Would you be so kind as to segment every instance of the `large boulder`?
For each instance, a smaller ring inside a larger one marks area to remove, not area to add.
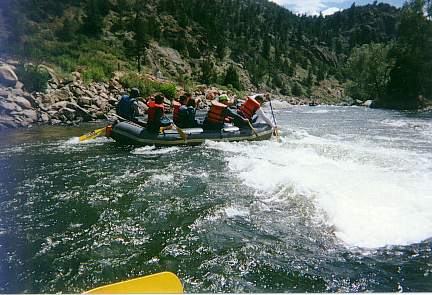
[[[31,109],[32,107],[32,106],[31,102],[26,99],[26,98],[18,96],[19,97],[15,97],[14,102],[18,105],[24,109]]]
[[[64,107],[66,108],[63,108],[59,110],[59,114],[62,115],[67,118],[67,119],[72,121],[75,117],[76,115],[76,111],[70,108]]]
[[[15,111],[20,111],[23,109],[15,103],[13,102],[4,101],[0,101],[0,113],[9,113]]]
[[[18,78],[12,67],[8,65],[1,65],[0,68],[0,84],[1,84],[8,87],[14,87],[18,81]]]

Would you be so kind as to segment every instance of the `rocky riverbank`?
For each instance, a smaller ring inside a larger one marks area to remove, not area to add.
[[[82,122],[100,119],[114,118],[115,106],[121,96],[126,90],[120,82],[121,73],[116,74],[108,83],[93,83],[86,85],[83,81],[79,72],[72,73],[72,78],[65,80],[60,79],[56,73],[48,67],[44,66],[51,78],[48,82],[47,90],[43,93],[26,91],[25,85],[21,82],[15,71],[18,63],[13,61],[0,62],[0,128],[30,127],[37,124],[66,125],[76,125]],[[202,100],[201,108],[208,108],[210,103],[208,93],[219,94],[227,94],[233,99],[237,99],[233,92],[221,90],[215,87],[209,87],[205,85],[200,85],[195,87],[193,95]],[[308,104],[309,100],[305,98],[280,96],[271,96],[275,99],[283,100],[293,105]],[[140,103],[142,108],[146,108],[145,103]],[[178,88],[179,93],[184,89]]]

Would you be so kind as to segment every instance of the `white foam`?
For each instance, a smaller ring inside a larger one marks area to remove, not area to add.
[[[154,146],[147,146],[143,147],[135,149],[131,152],[132,154],[143,155],[161,155],[176,152],[180,150],[180,148],[176,147],[161,148],[157,148]]]
[[[390,149],[377,146],[372,142],[353,141],[349,142],[311,136],[305,132],[298,132],[295,137],[284,143],[268,142],[246,144],[238,143],[208,142],[207,147],[225,152],[229,168],[247,185],[257,190],[275,193],[288,186],[294,187],[296,192],[303,195],[314,196],[316,205],[325,211],[329,223],[336,227],[335,234],[349,246],[372,248],[388,245],[407,245],[432,237],[432,162],[432,155],[417,154],[416,152],[394,148]]]
[[[153,183],[170,183],[174,181],[174,175],[172,174],[155,174],[151,176],[150,181]]]
[[[225,213],[228,218],[233,218],[238,216],[241,217],[245,217],[249,215],[249,211],[245,208],[243,208],[236,206],[232,205],[234,206],[230,206],[224,209]]]
[[[276,110],[284,109],[292,107],[292,105],[286,101],[274,100],[271,101],[271,102],[273,109]],[[270,110],[270,103],[268,102],[267,102],[262,106],[265,108],[269,108]]]

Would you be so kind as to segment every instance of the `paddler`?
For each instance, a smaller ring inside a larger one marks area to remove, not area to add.
[[[147,103],[149,108],[147,111],[148,117],[147,126],[147,130],[155,133],[159,133],[161,129],[170,129],[173,127],[172,122],[165,114],[164,98],[163,94],[155,94],[154,100]]]
[[[263,121],[274,129],[276,129],[276,125],[266,115],[263,111],[261,107],[265,100],[263,94],[258,94],[251,96],[247,97],[246,101],[242,104],[240,106],[238,110],[238,114],[254,123],[258,119],[264,120]],[[266,95],[267,101],[269,97],[269,94]]]
[[[195,117],[196,117],[196,109],[198,108],[200,100],[198,99],[191,98],[187,100],[187,105],[184,105],[179,108],[179,118],[178,123],[175,123],[178,127],[183,128],[191,128],[200,127],[199,123],[198,122]]]
[[[230,100],[226,94],[222,94],[215,100],[211,101],[211,106],[203,123],[203,129],[208,130],[219,130],[223,128],[225,123],[229,120],[236,126],[240,127],[247,126],[249,120],[245,118],[240,115],[235,111],[229,108],[231,104]]]
[[[132,121],[136,121],[136,117],[140,115],[137,98],[141,95],[138,88],[132,88],[129,95],[126,94],[122,96],[116,106],[116,113],[120,116],[128,120]]]
[[[177,125],[179,125],[179,121],[180,109],[181,107],[187,105],[187,103],[189,99],[187,95],[181,95],[178,100],[179,101],[173,100],[172,104],[173,114],[173,122]]]

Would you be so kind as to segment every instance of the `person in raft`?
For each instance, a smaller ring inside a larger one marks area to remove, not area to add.
[[[172,121],[166,117],[164,110],[165,110],[164,101],[164,97],[161,93],[154,96],[154,100],[147,103],[149,108],[147,111],[148,117],[147,126],[147,130],[155,133],[159,133],[161,129],[171,129],[173,126]]]
[[[132,121],[136,121],[136,117],[140,115],[137,99],[140,95],[140,91],[136,88],[132,88],[129,95],[126,94],[122,96],[116,106],[116,114],[128,120]]]
[[[246,119],[233,110],[228,107],[231,103],[227,95],[223,94],[218,97],[218,99],[211,102],[211,106],[203,123],[203,130],[219,130],[223,128],[225,123],[232,122],[235,126],[239,127],[248,126],[248,119]]]
[[[270,126],[276,131],[276,126],[266,115],[263,111],[261,107],[265,100],[263,94],[258,94],[248,97],[247,97],[246,101],[242,104],[240,106],[237,111],[239,115],[253,122],[255,122],[260,119]],[[268,94],[266,96],[268,99]]]
[[[178,127],[183,128],[191,128],[200,127],[200,126],[197,120],[195,119],[196,115],[196,110],[199,104],[200,100],[191,98],[189,99],[188,100],[187,105],[182,105],[179,109],[179,118],[178,123],[175,123]]]
[[[172,103],[173,111],[173,120],[174,124],[179,125],[179,119],[180,109],[181,107],[186,105],[189,99],[187,95],[181,95],[178,101],[174,100]]]

